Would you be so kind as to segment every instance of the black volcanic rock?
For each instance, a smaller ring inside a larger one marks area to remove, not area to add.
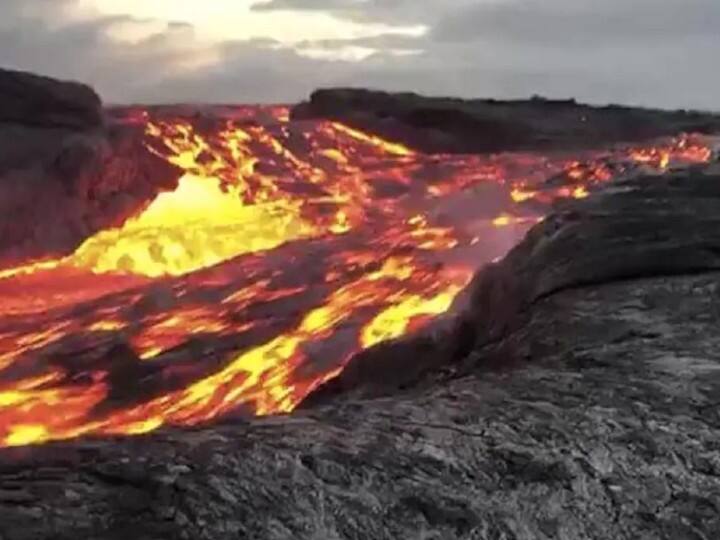
[[[506,101],[488,99],[468,100],[424,97],[413,93],[390,93],[360,89],[341,89],[319,89],[311,95],[310,100],[295,107],[292,112],[293,119],[331,119],[341,121],[360,129],[365,129],[425,152],[440,153],[477,153],[511,151],[591,148],[612,143],[645,140],[685,132],[713,133],[720,131],[720,116],[689,111],[665,111],[617,106],[597,107],[580,104],[573,100],[553,100],[534,98],[528,100]]]
[[[320,407],[288,416],[165,431],[138,438],[74,441],[42,447],[0,450],[0,535],[4,540],[165,538],[219,539],[491,539],[710,539],[720,531],[720,414],[720,241],[717,224],[720,207],[720,175],[708,169],[628,181],[583,201],[570,203],[535,228],[505,260],[481,272],[456,307],[463,337],[452,323],[417,342],[397,343],[385,357],[355,368],[358,378]],[[424,372],[412,365],[425,359]]]
[[[95,231],[121,224],[155,197],[159,191],[174,188],[180,175],[179,170],[149,152],[143,144],[144,133],[142,127],[104,121],[100,100],[93,90],[82,84],[59,81],[26,73],[0,70],[0,269],[31,259],[67,254]]]
[[[100,97],[89,86],[74,82],[61,81],[25,72],[0,69],[0,122],[8,122],[37,127],[83,129],[101,126],[103,115]]]

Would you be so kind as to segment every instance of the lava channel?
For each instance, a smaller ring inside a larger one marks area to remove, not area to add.
[[[133,121],[145,123],[146,148],[185,171],[175,191],[163,193],[120,228],[98,232],[67,257],[0,269],[0,446],[19,446],[89,435],[141,434],[166,425],[193,425],[220,417],[288,413],[315,387],[340,372],[349,358],[358,351],[412,332],[447,310],[477,268],[505,254],[557,199],[586,197],[596,186],[643,167],[657,172],[678,165],[710,160],[710,140],[691,134],[644,147],[630,146],[576,154],[426,155],[338,123],[317,121],[289,122],[287,109],[236,107],[208,119],[148,111],[132,115]]]

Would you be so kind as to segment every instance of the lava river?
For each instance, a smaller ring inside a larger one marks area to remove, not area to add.
[[[0,269],[0,446],[26,445],[87,435],[140,434],[168,425],[191,425],[231,415],[263,415],[291,411],[314,387],[338,373],[353,353],[419,328],[433,316],[445,312],[476,268],[505,254],[558,198],[583,197],[596,185],[643,167],[659,171],[675,165],[708,161],[711,142],[699,136],[684,136],[643,147],[623,147],[571,155],[509,154],[490,156],[425,155],[335,122],[289,122],[285,108],[228,108],[203,116],[142,111],[127,115],[145,124],[146,147],[185,171],[176,191],[161,194],[121,228],[99,232],[66,258]]]

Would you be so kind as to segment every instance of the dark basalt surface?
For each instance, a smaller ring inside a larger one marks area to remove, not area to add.
[[[468,100],[426,97],[411,93],[390,93],[361,89],[339,88],[316,90],[308,101],[295,107],[291,116],[296,119],[323,118],[338,120],[406,144],[424,152],[441,153],[464,153],[591,148],[617,142],[646,140],[686,132],[712,133],[720,131],[720,116],[692,111],[665,111],[618,106],[596,107],[580,104],[572,100],[551,100],[540,98],[512,101],[486,99]]]
[[[334,387],[314,397],[320,405],[289,416],[163,432],[131,439],[73,441],[41,447],[0,450],[0,536],[3,540],[56,539],[345,539],[649,539],[688,540],[716,538],[720,529],[720,285],[720,174],[709,167],[663,177],[640,178],[615,185],[589,199],[568,204],[537,226],[505,260],[480,272],[455,309],[455,315],[425,337],[385,346],[385,354],[359,358]]]
[[[105,120],[100,100],[93,90],[82,84],[59,81],[26,73],[0,69],[0,268],[31,259],[67,254],[96,231],[121,224],[156,196],[160,190],[175,188],[180,171],[144,149],[142,128],[119,124]]]
[[[46,128],[56,128],[85,129],[101,126],[103,119],[101,100],[92,88],[81,83],[58,80],[26,72],[0,69],[0,122],[5,123],[12,122]]]

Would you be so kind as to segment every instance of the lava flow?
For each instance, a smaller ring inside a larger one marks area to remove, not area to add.
[[[447,309],[476,268],[505,254],[558,198],[585,197],[593,187],[644,166],[658,172],[674,165],[707,161],[711,157],[710,142],[699,136],[685,136],[646,147],[624,147],[572,155],[507,154],[492,156],[425,155],[336,122],[291,122],[285,108],[234,108],[202,117],[143,112],[132,121],[145,123],[147,148],[185,171],[175,191],[163,193],[120,228],[99,232],[65,258],[0,270],[0,446],[26,445],[90,434],[140,434],[168,425],[190,425],[229,415],[262,415],[291,411],[314,387],[338,373],[355,352],[412,331]]]

